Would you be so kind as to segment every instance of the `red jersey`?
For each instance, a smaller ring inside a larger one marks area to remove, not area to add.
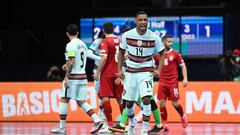
[[[111,35],[113,36],[107,36],[101,43],[101,47],[100,55],[104,55],[107,56],[107,61],[101,73],[101,77],[117,77],[116,73],[118,72],[117,61],[117,57],[119,48],[120,40],[117,36]]]
[[[177,84],[178,82],[178,66],[182,66],[180,65],[184,64],[184,61],[180,53],[179,52],[172,49],[168,52],[165,52],[164,58],[164,62],[162,70],[160,74],[160,77],[159,82],[162,82],[166,84]],[[155,57],[155,63],[158,67],[158,61],[160,56],[158,53]]]

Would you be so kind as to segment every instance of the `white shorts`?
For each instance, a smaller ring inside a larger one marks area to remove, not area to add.
[[[141,98],[147,96],[152,96],[153,94],[154,83],[153,82],[153,74],[150,72],[143,72],[133,73],[125,72],[124,84],[123,99],[130,101],[138,101],[139,97]]]
[[[88,93],[88,88],[87,84],[71,84],[70,83],[69,88],[66,89],[64,85],[64,83],[62,86],[61,97],[67,97],[71,99],[78,100],[85,100],[89,98]]]

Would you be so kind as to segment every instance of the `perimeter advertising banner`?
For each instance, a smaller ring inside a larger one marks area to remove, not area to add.
[[[5,83],[0,83],[0,121],[58,121],[59,119],[58,113],[60,97],[60,92],[62,84],[59,82],[9,82]],[[179,83],[180,93],[181,97],[180,102],[182,105],[187,116],[189,122],[240,122],[240,83],[232,82],[190,82],[187,88],[182,88],[182,83]],[[70,121],[85,122],[89,122],[91,121],[90,117],[83,112],[83,110],[78,107],[75,101],[70,101],[67,120]],[[89,84],[89,97],[88,103],[95,109],[96,113],[98,109],[98,101],[94,87],[92,81]],[[167,102],[168,118],[168,122],[180,122],[179,116],[171,105],[170,101]],[[119,109],[116,100],[112,100],[113,113],[113,117],[117,122],[120,118]],[[138,107],[136,107],[135,116],[141,119],[141,112]],[[156,82],[155,85],[154,92],[157,93],[158,84]],[[151,122],[154,122],[154,120],[151,115]]]

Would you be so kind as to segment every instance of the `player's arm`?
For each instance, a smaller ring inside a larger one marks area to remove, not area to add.
[[[99,64],[97,71],[98,74],[100,75],[102,71],[102,70],[105,65],[107,61],[107,55],[101,55],[101,56]],[[94,79],[98,79],[100,78],[96,78]],[[98,77],[97,75],[96,77]]]
[[[158,69],[153,72],[153,75],[157,77],[160,77],[161,71],[163,66],[164,58],[164,50],[165,52],[164,46],[162,42],[160,37],[157,35],[155,35],[155,41],[156,43],[155,48],[159,54],[160,56],[158,60],[159,61],[158,64]]]
[[[100,60],[102,58],[93,52],[96,52],[90,48],[89,48],[87,52],[87,57],[93,60]]]
[[[119,48],[118,59],[118,77],[122,79],[124,78],[124,74],[122,70],[123,63],[125,59],[125,55],[124,57],[125,53],[125,50],[121,48]]]
[[[66,71],[64,81],[65,87],[68,87],[68,79],[70,76],[73,66],[75,62],[75,52],[71,45],[67,45],[66,49],[68,61],[66,63]]]
[[[159,77],[160,77],[161,71],[163,66],[164,58],[164,48],[163,50],[159,52],[158,66],[156,67],[158,67],[157,70],[156,69],[153,73],[154,76]]]
[[[65,77],[69,78],[74,64],[75,60],[75,58],[71,57],[70,57],[67,62],[66,65],[66,72]]]
[[[181,69],[183,78],[183,87],[186,87],[188,84],[187,69],[187,68],[185,64],[184,63],[181,65]]]
[[[99,65],[97,71],[94,75],[94,79],[97,80],[99,80],[99,77],[101,73],[103,68],[105,65],[107,61],[108,53],[108,46],[107,48],[108,44],[106,42],[102,42],[101,44],[100,57],[101,57],[99,63]]]
[[[88,52],[87,57],[93,60],[100,60],[101,57],[95,53],[96,51],[99,47],[102,41],[102,39],[98,39],[94,40],[94,41],[90,46],[87,52],[87,54]]]

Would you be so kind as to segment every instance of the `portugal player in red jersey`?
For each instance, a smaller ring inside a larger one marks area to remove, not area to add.
[[[172,36],[170,35],[166,35],[162,38],[163,44],[164,42],[165,49],[164,62],[163,67],[160,73],[159,85],[158,92],[158,98],[160,101],[160,108],[161,116],[163,123],[163,127],[165,131],[168,131],[167,116],[167,112],[165,104],[167,99],[172,101],[172,104],[180,116],[181,118],[183,128],[187,127],[186,115],[184,113],[182,107],[179,103],[178,100],[180,99],[179,95],[178,80],[178,68],[180,65],[183,77],[183,87],[186,87],[188,83],[187,73],[187,69],[183,59],[180,53],[172,48],[173,40]],[[156,55],[157,60],[159,56]],[[158,60],[155,61],[158,62]],[[155,64],[158,65],[158,63]]]
[[[101,48],[100,53],[101,58],[100,61],[98,69],[94,76],[96,80],[100,75],[100,97],[103,103],[104,112],[107,119],[108,125],[109,126],[113,126],[112,114],[112,110],[110,102],[110,98],[116,98],[120,108],[121,113],[122,111],[122,97],[123,85],[121,84],[116,84],[115,82],[117,78],[118,67],[117,66],[117,57],[119,48],[120,40],[118,37],[113,34],[113,25],[111,22],[107,22],[103,25],[106,38],[102,40],[100,48]],[[103,131],[103,132],[107,131],[107,128],[100,130],[99,132]]]

